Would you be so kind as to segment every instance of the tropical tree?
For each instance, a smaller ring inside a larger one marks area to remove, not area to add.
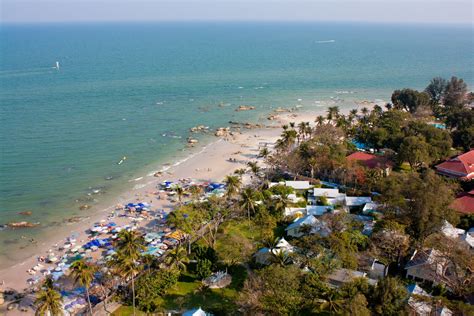
[[[323,295],[323,300],[319,307],[320,311],[327,312],[332,315],[341,313],[341,312],[343,308],[344,301],[340,296],[337,290],[332,289],[328,289]]]
[[[270,155],[270,152],[268,148],[267,147],[263,147],[259,152],[259,157],[261,157],[265,159]]]
[[[226,194],[228,199],[232,198],[239,190],[241,185],[241,178],[237,176],[228,175],[227,177],[226,175],[224,182],[226,185]]]
[[[189,263],[189,258],[188,258],[186,250],[182,247],[178,246],[175,248],[170,252],[169,253],[165,259],[165,263],[169,268],[173,269],[177,269],[182,271],[186,270],[186,264]]]
[[[415,90],[409,89],[404,89],[400,90],[395,90],[392,95],[391,99],[393,104],[396,109],[402,110],[406,110],[407,112],[414,113],[425,108],[429,108],[430,98],[429,93],[423,92],[419,92]]]
[[[315,121],[318,126],[322,126],[324,124],[325,120],[325,118],[321,115],[317,116],[317,117]]]
[[[445,91],[443,100],[443,104],[449,109],[462,107],[466,101],[467,93],[467,84],[461,79],[456,77],[452,77],[447,83]]]
[[[135,279],[138,274],[141,270],[141,266],[139,264],[137,260],[133,259],[133,257],[127,255],[123,252],[117,252],[112,259],[110,263],[113,272],[126,280],[130,280],[131,284],[132,292],[132,297],[133,315],[136,315],[136,305],[135,301],[136,297],[135,292]]]
[[[133,261],[138,260],[141,255],[141,252],[146,249],[145,245],[145,241],[142,235],[136,231],[123,230],[119,232],[118,237],[116,241],[116,245],[117,251],[126,258],[128,258]]]
[[[260,168],[257,163],[256,161],[249,161],[247,164],[252,172],[257,178],[258,176],[258,174],[260,170]]]
[[[200,195],[202,194],[203,190],[201,186],[195,185],[193,185],[189,187],[189,191],[193,199],[193,200],[197,200]]]
[[[182,200],[186,192],[185,191],[183,187],[179,185],[177,185],[176,187],[175,185],[174,191],[175,191],[178,198],[179,205],[182,205]]]
[[[71,275],[74,279],[75,283],[85,287],[86,296],[89,308],[90,313],[92,316],[92,305],[90,299],[89,288],[91,284],[94,279],[94,275],[97,270],[97,267],[91,264],[86,262],[83,258],[74,262],[70,267]]]
[[[431,101],[433,105],[438,105],[443,97],[446,89],[447,83],[447,82],[444,78],[440,77],[435,77],[430,81],[429,85],[425,88],[425,92],[429,94]]]
[[[390,277],[386,277],[379,280],[376,285],[371,296],[370,302],[369,302],[372,308],[376,315],[386,315],[390,316],[401,315],[405,309],[407,297],[408,295],[407,291],[403,285],[398,279]]]
[[[256,203],[255,194],[252,188],[248,187],[241,192],[240,206],[247,211],[248,218],[250,221],[250,217],[251,213],[255,213],[256,205],[257,207]]]
[[[339,107],[337,106],[331,106],[333,107],[328,107],[327,113],[327,117],[328,121],[332,121],[338,118],[339,116]]]
[[[284,149],[288,149],[289,148],[294,144],[295,144],[295,140],[297,139],[297,134],[296,130],[292,129],[288,129],[290,130],[284,130],[282,134],[281,135],[281,142],[283,146]]]
[[[52,316],[58,316],[63,314],[62,309],[62,297],[60,293],[52,286],[52,282],[51,278],[47,278],[44,283],[42,288],[36,295],[35,303],[36,307],[36,315],[41,316],[49,315]]]

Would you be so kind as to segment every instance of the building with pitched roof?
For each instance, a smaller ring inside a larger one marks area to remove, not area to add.
[[[440,174],[448,177],[455,178],[462,180],[472,180],[474,177],[474,150],[470,150],[470,151],[453,158],[449,159],[442,163],[435,166],[436,171]]]
[[[450,207],[460,213],[465,214],[474,214],[474,190],[470,190],[472,191],[462,193],[462,194],[457,197],[453,202]]]

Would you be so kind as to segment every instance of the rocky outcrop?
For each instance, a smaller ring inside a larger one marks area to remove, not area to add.
[[[235,111],[243,111],[254,110],[255,108],[255,106],[252,106],[242,105],[238,107]]]
[[[39,223],[33,223],[25,221],[20,221],[22,222],[12,222],[7,224],[8,227],[13,228],[29,228],[37,226],[41,223],[37,222]]]
[[[202,132],[208,130],[209,128],[208,126],[200,125],[190,128],[190,132],[195,132],[193,133]]]
[[[214,135],[218,137],[223,137],[228,136],[230,132],[230,128],[228,127],[219,127],[221,128],[217,128],[215,133]]]

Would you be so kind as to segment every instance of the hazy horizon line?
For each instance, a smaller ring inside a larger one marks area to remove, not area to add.
[[[160,24],[191,23],[204,23],[241,24],[259,23],[266,24],[317,24],[321,23],[348,24],[362,24],[385,25],[404,25],[408,26],[413,25],[436,26],[467,26],[472,27],[472,23],[468,22],[446,21],[439,22],[427,21],[376,21],[354,20],[276,20],[252,20],[244,19],[240,20],[198,19],[151,20],[79,20],[57,21],[2,21],[0,18],[0,25],[36,25],[40,24],[44,25],[67,24]]]

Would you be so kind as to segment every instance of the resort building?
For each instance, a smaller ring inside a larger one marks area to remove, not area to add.
[[[393,166],[393,163],[389,160],[386,157],[367,153],[363,152],[355,152],[346,157],[347,161],[352,161],[370,169],[380,169],[386,176],[390,173]]]
[[[470,151],[458,156],[448,160],[442,163],[435,166],[437,172],[442,175],[458,179],[465,181],[468,180],[472,180],[474,177],[474,150],[470,150]]]
[[[294,251],[294,247],[290,244],[283,238],[281,238],[275,246],[274,248],[269,248],[265,247],[258,250],[254,255],[255,261],[260,264],[265,265],[271,264],[272,262],[272,258],[282,252],[286,254],[292,253]]]
[[[328,236],[332,232],[327,226],[325,222],[318,220],[315,216],[311,215],[306,216],[298,219],[286,228],[287,235],[293,237],[300,237],[307,234],[318,234],[324,237]]]
[[[456,198],[451,205],[451,208],[462,214],[474,214],[474,190],[471,190],[471,191],[463,193]]]
[[[358,278],[367,278],[368,282],[369,284],[374,285],[378,282],[377,281],[372,279],[368,278],[367,277],[367,273],[359,271],[342,268],[336,270],[329,275],[327,277],[327,282],[331,287],[335,287],[337,288]]]

